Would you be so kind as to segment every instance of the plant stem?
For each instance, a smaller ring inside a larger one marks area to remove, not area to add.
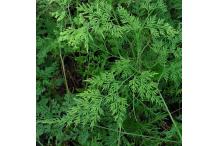
[[[165,108],[168,113],[168,114],[170,117],[171,121],[172,121],[174,126],[175,126],[177,133],[180,139],[180,142],[182,140],[182,136],[180,131],[179,130],[177,125],[173,117],[172,116],[171,112],[170,112],[168,107],[159,89],[158,90],[159,94],[163,102]],[[159,78],[158,80],[158,84],[159,84],[161,79],[163,75],[163,73],[162,73]],[[165,69],[165,64],[164,67]]]
[[[118,142],[118,146],[120,146],[121,133],[121,125],[119,128],[119,133]]]
[[[70,92],[67,81],[65,68],[64,65],[63,56],[62,58],[61,48],[60,51],[60,55],[59,53],[60,56],[62,69],[64,77],[65,84],[67,92],[67,93],[71,93]]]
[[[158,91],[160,96],[162,100],[167,111],[169,115],[171,120],[172,120],[173,124],[175,127],[178,135],[180,139],[181,140],[182,140],[182,136],[180,132],[174,119],[172,116],[171,112],[170,112],[168,107],[162,95],[158,89]]]
[[[178,143],[180,142],[175,141],[162,138],[158,138],[150,136],[143,135],[132,133],[131,133],[120,131],[121,134],[135,136],[146,138],[152,140],[156,140],[154,141],[158,140],[166,142]],[[109,128],[102,126],[98,126],[100,125],[96,126],[98,125],[94,126],[102,129],[104,129],[115,132],[119,132],[119,131]]]
[[[133,98],[133,111],[136,122],[137,120],[137,119],[135,111],[135,95],[134,92],[132,96]]]

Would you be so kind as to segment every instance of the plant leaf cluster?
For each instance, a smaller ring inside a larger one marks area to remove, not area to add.
[[[181,89],[182,85],[181,74],[182,47],[181,44],[181,0],[122,0],[118,1],[112,0],[37,0],[37,57],[37,75],[36,79],[37,89],[36,97],[37,103],[37,135],[36,140],[38,146],[68,146],[72,145],[79,146],[149,146],[147,145],[156,146],[162,145],[173,146],[181,145],[181,95],[182,97]]]

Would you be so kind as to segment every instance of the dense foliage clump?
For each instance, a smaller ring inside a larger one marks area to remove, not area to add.
[[[181,80],[181,0],[122,0],[118,1],[112,0],[37,0],[37,135],[36,139],[39,146],[155,146],[161,145],[172,146],[177,146],[181,145],[181,89],[182,85]]]

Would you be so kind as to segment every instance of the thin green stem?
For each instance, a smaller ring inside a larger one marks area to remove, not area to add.
[[[71,14],[70,9],[70,2],[69,2],[67,7],[68,11],[68,14],[69,20],[72,26],[73,26]]]
[[[165,108],[170,118],[173,123],[173,124],[175,127],[178,135],[181,141],[182,139],[182,135],[173,117],[164,99],[159,89],[158,88],[159,95],[161,98],[163,102]],[[162,73],[159,78],[158,83],[159,84],[161,79],[163,75],[163,73]],[[165,64],[164,67],[165,69]]]
[[[121,138],[121,127],[120,125],[119,130],[118,142],[118,146],[120,146]]]
[[[168,107],[161,93],[159,92],[161,91],[158,91],[161,98],[165,107],[165,108],[167,111],[169,115],[171,120],[172,120],[173,124],[175,127],[178,135],[180,139],[181,140],[182,140],[182,136],[178,127],[173,117],[172,116],[171,112],[170,112]]]
[[[144,138],[151,140],[159,140],[165,142],[179,143],[180,142],[175,141],[162,138],[160,138],[149,136],[143,135],[132,133],[131,133],[120,131],[120,133],[125,135],[136,136]],[[109,128],[102,126],[96,125],[95,127],[99,128],[104,129],[115,132],[119,132],[119,131]]]
[[[136,121],[138,121],[136,116],[135,109],[135,96],[134,92],[132,96],[133,98],[133,110],[134,116]]]

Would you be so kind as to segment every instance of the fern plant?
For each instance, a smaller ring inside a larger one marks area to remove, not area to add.
[[[72,145],[79,146],[113,146],[118,145],[127,146],[134,145],[138,146],[157,145],[181,145],[181,42],[181,1],[149,0],[123,0],[119,1],[111,0],[54,0],[39,0],[37,4],[37,101],[37,145],[46,146],[52,145],[63,146],[68,146]]]

